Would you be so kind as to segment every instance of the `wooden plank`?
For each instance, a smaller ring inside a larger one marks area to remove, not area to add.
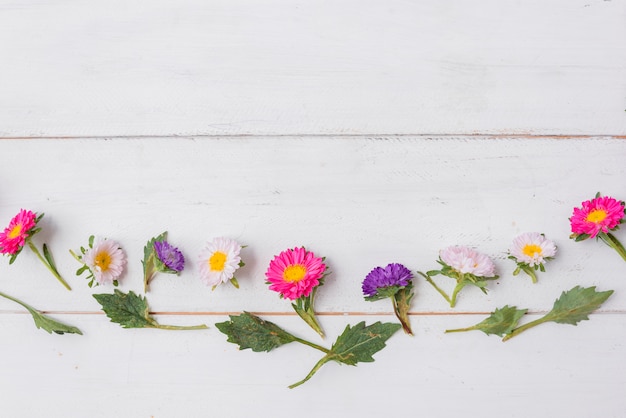
[[[469,325],[475,318],[431,316],[420,318],[413,338],[398,333],[389,340],[387,348],[375,355],[375,362],[349,367],[331,363],[326,365],[305,385],[290,391],[286,386],[304,377],[322,354],[303,346],[285,346],[269,353],[240,352],[212,325],[227,318],[207,318],[212,329],[203,331],[179,332],[152,330],[123,330],[99,317],[64,315],[61,319],[77,324],[86,331],[84,336],[50,336],[31,327],[26,315],[0,315],[0,328],[5,336],[2,349],[0,388],[3,394],[3,415],[19,418],[45,415],[53,417],[150,417],[250,416],[252,410],[263,416],[290,417],[298,410],[301,416],[340,415],[378,416],[393,410],[401,413],[418,412],[437,417],[450,417],[479,412],[482,417],[517,417],[566,415],[571,417],[620,416],[626,407],[623,391],[626,384],[626,366],[622,360],[626,338],[623,314],[592,315],[592,319],[576,326],[545,324],[505,343],[481,333],[443,334],[445,328]],[[347,323],[387,321],[389,317],[333,318],[326,323],[330,336],[338,335]],[[290,330],[299,329],[298,318],[269,317],[273,321]],[[175,317],[159,317],[162,322],[181,321]],[[313,339],[312,333],[302,332],[300,336]]]
[[[0,3],[0,54],[5,64],[0,67],[0,137],[76,136],[296,134],[511,134],[626,135],[623,101],[626,27],[623,23],[625,1],[558,0],[549,2],[512,0],[389,2],[353,0],[325,2],[270,0],[260,2],[183,0],[175,3],[164,0],[151,1],[148,9],[143,2],[97,0],[82,4],[70,1],[29,0]]]
[[[487,312],[508,303],[538,311],[548,310],[561,292],[578,284],[617,291],[605,306],[605,310],[626,312],[625,264],[613,250],[596,241],[576,243],[569,239],[569,221],[573,208],[599,191],[623,199],[626,194],[624,186],[626,141],[617,139],[534,140],[451,137],[447,139],[418,137],[394,138],[178,138],[111,140],[1,140],[0,178],[7,179],[0,187],[0,213],[5,224],[22,207],[46,213],[38,243],[48,242],[60,269],[75,290],[66,292],[28,250],[10,267],[5,257],[0,265],[4,291],[31,302],[36,308],[55,311],[92,312],[100,310],[91,293],[112,292],[112,287],[88,288],[86,281],[73,275],[79,265],[67,251],[85,245],[90,233],[118,240],[129,256],[128,270],[120,288],[141,293],[143,248],[147,240],[165,230],[188,258],[188,266],[181,276],[159,275],[147,295],[153,310],[161,312],[291,312],[291,305],[266,288],[264,272],[274,255],[287,248],[303,245],[326,257],[332,273],[316,299],[318,311],[335,314],[389,312],[389,303],[363,301],[360,285],[365,276],[373,267],[399,261],[415,271],[435,269],[439,250],[450,245],[468,245],[493,257],[501,278],[491,285],[487,297],[475,289],[464,289],[455,312]],[[224,234],[249,246],[242,252],[246,265],[239,274],[240,290],[225,285],[213,292],[199,281],[196,258],[205,241]],[[540,231],[556,241],[560,252],[534,286],[525,276],[513,277],[514,263],[506,257],[512,240],[519,232]],[[451,311],[443,299],[421,279],[416,281],[415,313]],[[15,305],[0,300],[0,309],[15,310]],[[452,279],[441,278],[442,286],[452,290]],[[616,236],[626,243],[623,231]]]

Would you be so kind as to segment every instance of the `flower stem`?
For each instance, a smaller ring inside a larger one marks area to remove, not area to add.
[[[504,342],[515,336],[528,329],[546,322],[550,322],[551,320],[549,317],[545,316],[543,317],[538,319],[530,322],[512,330],[509,334],[505,335],[502,340]]]
[[[453,306],[450,298],[442,289],[438,287],[432,279],[427,275],[419,271],[417,273],[423,276],[429,284],[430,283],[445,299],[445,300]]]
[[[67,290],[71,290],[71,288],[67,283],[61,276],[54,266],[51,265],[41,254],[34,244],[28,239],[28,244],[30,248],[35,254],[39,259],[46,267],[57,279]]]
[[[208,326],[204,324],[192,326],[183,326],[167,325],[163,325],[155,323],[153,326],[155,328],[167,330],[193,330],[206,329],[209,327]]]
[[[445,333],[465,332],[475,330],[478,329],[474,326],[471,327],[454,329],[446,330],[445,329]]]
[[[533,285],[537,283],[537,277],[533,269],[528,266],[524,265],[525,266],[521,266],[521,269],[527,274],[531,277]]]
[[[450,307],[454,308],[456,304],[457,296],[459,292],[465,285],[466,284],[462,281],[459,281],[455,287],[453,291],[450,303]]]
[[[407,314],[405,311],[404,315],[400,310],[397,302],[395,296],[392,296],[391,298],[394,311],[395,315],[400,322],[402,326],[405,333],[412,336],[414,335],[411,329]],[[402,290],[399,291],[402,292]]]
[[[615,236],[610,233],[605,233],[601,232],[597,234],[601,239],[605,243],[612,248],[621,256],[624,261],[626,261],[626,250],[620,242]]]
[[[25,308],[30,311],[36,311],[34,308],[23,302],[13,297],[2,292],[0,292],[0,296],[1,296],[14,302],[19,304]]]
[[[306,340],[296,337],[292,335],[292,336],[294,340],[295,341],[300,343],[311,347],[321,351],[327,354],[331,351],[327,349],[326,348]]]
[[[324,357],[316,363],[316,364],[306,377],[300,381],[289,386],[290,390],[301,385],[310,379],[321,367],[323,365],[328,361],[327,357]]]

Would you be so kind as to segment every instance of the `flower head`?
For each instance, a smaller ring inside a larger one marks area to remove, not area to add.
[[[199,257],[200,275],[201,280],[208,286],[215,286],[233,279],[235,271],[241,266],[240,252],[242,248],[240,244],[233,240],[228,238],[215,238],[213,241],[209,242],[201,252]]]
[[[487,256],[467,247],[459,246],[451,246],[440,251],[440,255],[441,261],[454,270],[462,274],[470,274],[477,277],[491,277],[495,276],[495,266],[492,260]]]
[[[185,259],[181,251],[177,248],[173,246],[166,241],[155,241],[154,244],[154,248],[156,255],[158,259],[165,267],[171,271],[177,272],[181,272],[184,268]]]
[[[314,288],[321,284],[322,279],[326,269],[323,259],[315,256],[313,252],[306,251],[304,247],[300,247],[283,251],[271,261],[266,273],[267,283],[270,284],[270,289],[280,293],[282,297],[293,300],[303,297],[309,296]]]
[[[124,267],[126,263],[126,256],[118,243],[112,240],[102,239],[95,242],[90,248],[86,250],[82,258],[82,262],[89,268],[97,283],[101,284],[112,283],[116,283],[123,272]]]
[[[8,227],[4,231],[0,233],[0,253],[8,255],[15,255],[19,253],[25,244],[30,235],[29,234],[35,227],[38,221],[36,213],[29,210],[21,209],[19,213],[11,220]]]
[[[616,229],[623,220],[625,215],[624,201],[619,201],[611,197],[603,197],[599,196],[594,199],[582,202],[582,208],[574,208],[572,217],[570,218],[571,230],[574,235],[589,235],[590,239],[596,237],[599,232],[607,233],[611,230]]]
[[[367,275],[362,284],[362,290],[366,298],[381,296],[386,297],[391,295],[385,293],[386,288],[390,290],[395,294],[398,290],[407,286],[410,284],[413,276],[410,270],[403,265],[398,263],[391,263],[384,268],[380,267],[376,267]]]
[[[510,253],[518,263],[522,263],[526,264],[530,267],[538,266],[544,263],[544,260],[548,260],[552,258],[556,255],[556,245],[542,234],[535,232],[530,233],[524,233],[518,236],[513,240],[513,244]]]

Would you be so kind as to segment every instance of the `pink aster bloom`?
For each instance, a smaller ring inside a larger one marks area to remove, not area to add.
[[[572,217],[570,219],[572,233],[579,235],[584,234],[589,235],[592,239],[600,232],[608,233],[611,230],[615,229],[621,222],[625,215],[624,202],[606,196],[604,197],[597,197],[589,201],[584,201],[581,208],[574,208]]]
[[[295,300],[300,298],[309,296],[314,288],[320,284],[320,280],[323,276],[326,269],[323,259],[314,255],[314,253],[306,251],[303,246],[299,248],[289,249],[282,252],[272,260],[266,273],[267,281],[271,290],[278,292],[286,299]]]
[[[440,257],[443,262],[457,272],[464,274],[468,273],[478,277],[491,277],[495,276],[495,266],[491,259],[487,256],[467,247],[459,246],[451,246],[440,251]]]
[[[86,251],[83,257],[83,261],[88,267],[99,284],[114,283],[119,279],[123,272],[124,267],[126,263],[126,256],[118,243],[112,240],[98,240],[90,249]]]
[[[30,232],[36,225],[36,214],[28,210],[21,209],[19,213],[11,220],[8,227],[0,235],[0,253],[9,255],[13,255],[19,252],[25,244]]]

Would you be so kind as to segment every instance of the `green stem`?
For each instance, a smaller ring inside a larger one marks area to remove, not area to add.
[[[395,315],[400,322],[402,326],[405,333],[412,336],[414,335],[410,327],[410,325],[408,319],[408,315],[403,315],[399,310],[398,304],[394,296],[391,297],[393,308]]]
[[[321,367],[323,365],[328,361],[327,357],[325,357],[316,363],[316,364],[306,377],[300,381],[289,386],[290,390],[301,385],[310,379]]]
[[[57,279],[67,290],[71,290],[71,287],[67,283],[61,276],[56,269],[47,262],[33,243],[28,239],[28,244],[30,248],[35,254],[39,259],[46,267]]]
[[[0,296],[1,296],[14,302],[19,304],[25,308],[30,311],[36,311],[34,308],[23,302],[13,297],[2,292],[0,292]]]
[[[535,271],[530,267],[526,265],[522,266],[521,265],[521,269],[527,274],[531,277],[533,285],[537,283],[537,277]]]
[[[515,336],[528,329],[546,322],[550,322],[551,320],[549,317],[545,316],[543,317],[538,319],[530,322],[512,330],[509,334],[505,335],[502,340],[504,342]]]
[[[450,298],[442,289],[438,287],[432,279],[427,275],[419,271],[417,271],[417,273],[423,276],[426,280],[429,283],[444,297],[447,302],[451,304],[452,303]]]
[[[209,327],[208,326],[204,324],[192,326],[183,326],[167,325],[163,325],[156,323],[152,326],[155,328],[167,330],[193,330],[206,329]]]
[[[474,326],[470,327],[447,330],[445,330],[445,333],[465,332],[475,330],[478,329]]]
[[[331,351],[327,349],[326,348],[306,340],[291,335],[295,341],[300,343],[311,347],[321,351],[327,354]]]
[[[621,256],[624,261],[626,261],[626,250],[617,238],[610,233],[606,233],[600,232],[598,235],[601,239],[605,243],[612,248]]]
[[[450,303],[450,307],[454,308],[456,304],[457,296],[459,292],[465,285],[466,284],[461,281],[459,282],[458,282],[453,291],[452,297]]]

